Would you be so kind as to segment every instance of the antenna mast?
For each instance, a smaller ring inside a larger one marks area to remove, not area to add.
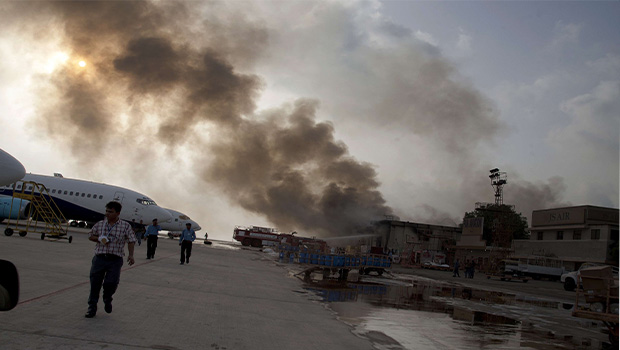
[[[503,204],[503,187],[507,182],[507,177],[506,172],[502,172],[497,168],[495,168],[490,170],[491,175],[489,175],[493,187],[495,191],[495,205],[499,206]]]

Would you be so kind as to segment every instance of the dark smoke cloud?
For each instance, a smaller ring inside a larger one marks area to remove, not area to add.
[[[227,9],[227,2],[121,1],[71,2],[12,3],[4,6],[7,23],[32,37],[60,33],[67,52],[88,61],[88,69],[83,71],[67,66],[42,84],[37,124],[49,137],[68,148],[81,166],[87,167],[113,160],[115,165],[131,168],[140,180],[161,183],[151,169],[161,142],[166,149],[168,161],[191,160],[183,173],[199,175],[197,193],[215,185],[233,204],[263,216],[279,228],[324,236],[353,234],[370,221],[393,213],[380,192],[375,167],[351,157],[346,145],[335,138],[333,124],[317,121],[318,102],[301,98],[291,105],[257,115],[256,103],[264,84],[259,76],[245,72],[261,57],[273,58],[281,52],[270,52],[269,31],[264,24],[247,19],[239,9]],[[366,74],[350,85],[352,89],[367,87],[372,90],[354,98],[364,118],[355,121],[391,126],[414,134],[430,144],[429,148],[453,164],[463,181],[457,187],[471,205],[489,193],[488,184],[480,185],[474,171],[482,162],[476,159],[481,142],[496,138],[502,126],[492,105],[470,85],[458,81],[454,67],[441,57],[404,51],[402,56],[365,47],[359,59],[363,71],[371,71],[372,80]],[[561,185],[524,186],[521,202],[555,203],[563,189]],[[461,217],[453,218],[440,209],[425,204],[421,214],[398,213],[404,218],[419,217],[429,223],[450,224]],[[351,15],[341,8],[338,14]],[[343,90],[340,84],[333,93]],[[362,30],[351,25],[350,30]]]
[[[216,159],[204,170],[206,180],[220,185],[234,201],[249,211],[266,214],[272,222],[282,229],[308,231],[324,236],[352,234],[372,220],[391,213],[379,191],[375,172],[371,165],[359,162],[349,156],[345,145],[334,140],[332,124],[315,122],[317,102],[309,100],[298,100],[293,106],[276,111],[271,111],[267,121],[259,122],[246,120],[210,148]]]
[[[504,193],[505,203],[516,205],[516,210],[525,216],[531,218],[532,211],[536,210],[553,208],[571,206],[572,202],[563,201],[562,197],[566,190],[566,186],[563,178],[558,175],[547,180],[547,182],[532,183],[528,181],[519,180],[513,181],[509,181],[505,188]]]
[[[64,141],[85,164],[99,161],[102,151],[119,139],[128,138],[124,146],[137,147],[143,137],[130,129],[121,130],[119,113],[123,105],[135,114],[129,115],[129,125],[140,126],[139,119],[153,114],[159,130],[155,138],[167,145],[172,154],[182,146],[179,140],[199,137],[198,128],[207,124],[216,131],[210,140],[195,139],[199,147],[193,149],[195,162],[190,172],[202,171],[204,185],[216,185],[235,203],[252,212],[261,214],[281,229],[306,231],[323,236],[350,234],[373,219],[391,212],[378,189],[377,175],[371,165],[359,162],[350,156],[345,145],[335,140],[331,124],[315,122],[316,102],[301,99],[289,110],[273,111],[264,120],[255,115],[255,101],[262,87],[260,77],[238,73],[227,58],[231,52],[240,53],[226,44],[220,52],[218,42],[195,43],[194,38],[176,35],[184,30],[174,26],[190,20],[186,7],[191,3],[158,3],[162,8],[147,2],[89,2],[85,3],[51,3],[47,11],[63,26],[65,39],[73,52],[82,52],[93,66],[91,73],[72,74],[69,66],[51,81],[52,86],[58,93],[56,101],[43,101],[41,119],[46,121],[50,136]],[[213,23],[205,21],[203,29],[208,32]],[[122,154],[121,159],[132,159],[130,154]],[[202,146],[212,152],[203,156]],[[154,101],[151,108],[144,101]],[[67,128],[74,129],[73,133],[66,133]],[[146,156],[138,147],[140,157]]]

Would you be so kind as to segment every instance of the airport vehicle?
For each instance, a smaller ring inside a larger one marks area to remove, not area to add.
[[[280,233],[274,228],[255,226],[235,226],[233,234],[233,238],[245,246],[261,247],[264,245],[275,245],[279,244],[281,240]]]
[[[543,278],[551,280],[560,280],[562,276],[566,271],[563,265],[563,261],[555,258],[540,256],[530,256],[526,257],[512,257],[505,266],[505,271],[514,274],[518,274],[530,277],[534,279],[539,279]]]
[[[562,275],[560,280],[563,284],[566,291],[575,291],[578,285],[581,285],[581,281],[580,272],[581,270],[599,266],[603,266],[602,264],[585,262],[575,271],[568,272]],[[612,271],[618,278],[618,267],[612,267]]]
[[[526,276],[523,272],[519,267],[519,261],[508,259],[504,259],[499,262],[496,269],[486,274],[487,279],[496,278],[502,281],[513,281],[511,280],[520,281],[526,283],[532,278],[530,276]]]
[[[201,227],[196,222],[192,220],[186,215],[178,211],[170,209],[164,208],[166,210],[170,213],[171,217],[168,221],[158,223],[163,231],[168,231],[168,237],[172,239],[172,238],[179,237],[182,232],[186,227],[186,223],[190,223],[192,228],[196,231],[201,230]]]
[[[324,240],[299,236],[296,236],[297,232],[287,233],[280,233],[274,228],[255,226],[235,226],[232,238],[240,242],[245,246],[261,247],[264,246],[280,246],[284,245],[289,247],[288,250],[297,250],[301,247],[306,249],[322,251],[326,248],[327,244]]]
[[[618,275],[614,273],[612,267],[607,265],[602,265],[598,266],[586,267],[579,270],[579,275],[581,279],[582,288],[578,288],[576,292],[576,299],[572,314],[576,317],[600,321],[608,328],[609,334],[609,339],[614,349],[618,348],[619,330],[618,314],[619,308]]]
[[[7,196],[12,197],[14,192],[39,193],[38,189],[27,183],[33,182],[44,186],[52,199],[58,206],[66,218],[80,221],[91,222],[99,221],[104,217],[105,205],[110,201],[117,201],[124,205],[120,215],[121,219],[137,225],[146,225],[156,218],[161,222],[173,219],[171,213],[160,207],[151,199],[145,195],[129,189],[117,186],[81,180],[65,178],[57,173],[51,176],[32,174],[26,174],[22,180],[6,185],[0,186],[0,196]]]

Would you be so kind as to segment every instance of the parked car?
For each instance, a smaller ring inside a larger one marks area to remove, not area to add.
[[[567,291],[575,291],[578,285],[581,287],[581,278],[579,272],[583,269],[598,266],[603,266],[603,264],[593,263],[583,263],[578,270],[569,272],[562,275],[560,280],[564,285],[564,289]],[[618,276],[618,268],[612,266],[613,275],[617,280]]]

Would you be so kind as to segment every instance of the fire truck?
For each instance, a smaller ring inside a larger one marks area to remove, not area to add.
[[[280,234],[275,228],[262,227],[256,226],[235,226],[233,238],[238,241],[244,246],[261,247],[264,245],[275,245],[279,244],[281,239]]]
[[[245,246],[259,247],[266,246],[278,246],[285,245],[291,247],[297,247],[301,246],[306,247],[312,250],[323,250],[326,246],[326,242],[319,239],[296,236],[296,232],[290,233],[292,234],[278,232],[275,228],[262,227],[258,226],[235,226],[233,238]]]

